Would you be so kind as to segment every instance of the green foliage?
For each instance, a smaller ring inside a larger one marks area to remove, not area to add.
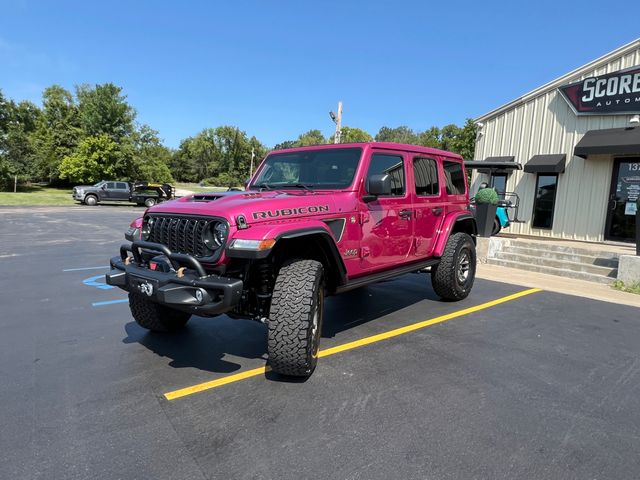
[[[84,85],[76,86],[75,95],[58,85],[52,85],[42,92],[42,109],[29,102],[15,102],[0,93],[0,189],[12,187],[15,174],[21,182],[37,180],[79,182],[93,182],[101,179],[142,180],[162,182],[180,181],[197,182],[205,179],[220,186],[241,186],[250,174],[251,156],[254,151],[254,169],[269,150],[255,137],[250,137],[237,127],[225,125],[214,128],[206,128],[199,133],[182,141],[178,149],[173,151],[164,146],[156,131],[145,125],[136,126],[136,113],[121,88],[111,83],[92,86]],[[473,158],[476,126],[468,119],[463,128],[449,125],[442,128],[432,127],[422,132],[416,132],[406,126],[392,128],[382,126],[375,140],[414,144],[447,149],[461,154],[466,158]],[[295,140],[288,140],[276,145],[276,149],[333,143],[333,136],[327,139],[318,128],[300,134]],[[368,142],[374,139],[365,131],[356,127],[343,126],[341,143]]]
[[[309,146],[313,145],[326,144],[327,140],[321,132],[321,131],[316,129],[312,129],[300,135],[296,141],[297,145],[295,146]]]
[[[476,133],[476,126],[472,119],[467,119],[464,126],[461,128],[453,124],[447,125],[441,128],[436,127],[432,127],[422,132],[416,132],[406,126],[402,126],[394,128],[386,127],[381,128],[375,138],[378,141],[420,145],[449,151],[460,154],[465,159],[472,159],[474,156]]]
[[[627,285],[621,280],[617,280],[613,282],[612,287],[617,290],[622,291],[627,293],[640,294],[640,282],[635,282]]]
[[[132,135],[134,128],[135,110],[126,102],[126,96],[122,95],[122,88],[110,83],[94,86],[82,85],[77,87],[76,91],[81,128],[87,136],[107,135],[115,141],[119,141]]]
[[[394,128],[383,126],[375,137],[375,141],[384,142],[389,142],[419,145],[418,136],[413,130],[406,126],[401,126]]]
[[[363,130],[358,128],[343,126],[341,133],[341,143],[352,143],[369,142],[373,141],[373,137],[370,134]],[[334,143],[335,135],[333,135],[328,139],[328,143]]]
[[[118,166],[121,162],[122,152],[118,144],[106,134],[88,137],[82,140],[72,155],[65,157],[62,161],[59,169],[61,178],[65,178],[75,183],[87,183],[91,184],[103,179],[116,179],[120,177],[121,171],[119,171]]]
[[[486,204],[497,205],[499,198],[497,192],[492,188],[483,188],[478,191],[475,196],[475,204]]]

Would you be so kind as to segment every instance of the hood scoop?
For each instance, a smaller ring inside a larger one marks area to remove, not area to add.
[[[206,193],[196,193],[198,194],[193,194],[189,201],[194,202],[210,202],[218,199],[222,197],[221,195],[212,194]]]

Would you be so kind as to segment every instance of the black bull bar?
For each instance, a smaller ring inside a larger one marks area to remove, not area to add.
[[[186,254],[174,253],[165,245],[143,241],[135,241],[130,245],[125,244],[120,247],[120,256],[110,259],[110,272],[106,274],[106,283],[132,293],[146,295],[150,301],[180,310],[199,315],[215,315],[227,312],[235,307],[241,299],[243,287],[243,280],[216,275],[208,275],[202,265],[195,257]],[[151,270],[150,260],[158,265],[164,263],[168,265],[167,271]]]

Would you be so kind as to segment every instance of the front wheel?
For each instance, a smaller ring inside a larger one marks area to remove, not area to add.
[[[469,294],[474,283],[476,268],[476,254],[475,245],[471,237],[462,231],[451,235],[448,240],[443,253],[440,263],[431,269],[431,276],[433,289],[442,299],[450,301],[457,301],[466,298]]]
[[[308,377],[312,374],[317,364],[320,337],[322,325],[324,296],[324,276],[322,263],[312,260],[298,260],[281,268],[277,277],[273,291],[268,324],[268,347],[269,365],[274,372],[287,376]]]
[[[98,201],[97,197],[94,195],[87,195],[84,200],[84,203],[88,206],[93,206],[97,205]]]
[[[191,316],[191,314],[173,309],[150,301],[141,294],[133,293],[129,293],[129,304],[131,312],[136,322],[142,327],[154,332],[174,332],[179,330],[184,327]]]

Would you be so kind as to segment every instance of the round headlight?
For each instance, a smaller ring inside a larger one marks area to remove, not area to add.
[[[216,223],[211,223],[205,231],[203,236],[203,240],[207,248],[211,250],[215,250],[225,244],[228,233],[228,229],[226,224],[222,222],[214,222]]]
[[[226,223],[220,222],[215,225],[214,229],[214,233],[215,239],[219,246],[224,245],[227,239],[228,232],[228,228]]]
[[[151,233],[154,220],[153,218],[146,218],[143,223],[142,232],[141,232],[143,241],[144,240],[148,240],[149,237]]]

